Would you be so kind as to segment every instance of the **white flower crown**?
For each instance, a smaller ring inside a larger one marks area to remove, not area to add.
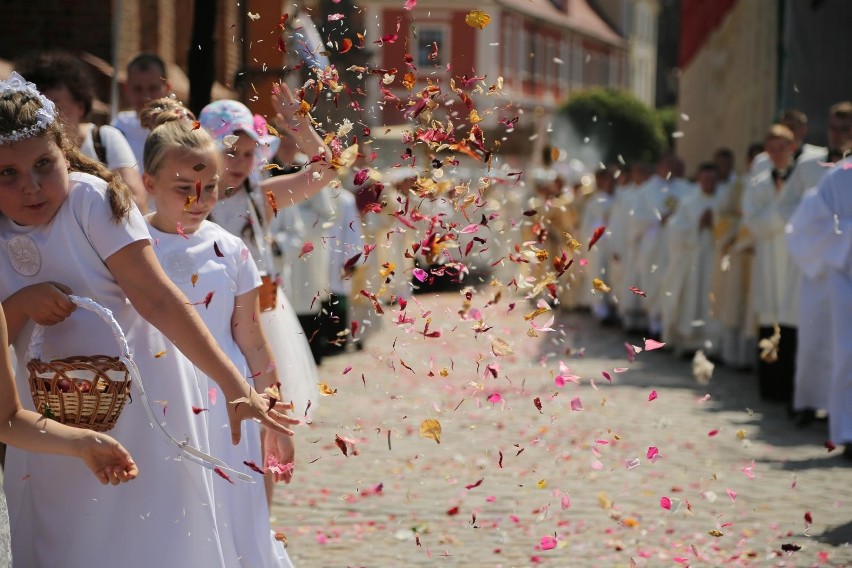
[[[11,93],[22,92],[39,99],[41,106],[36,112],[36,122],[32,126],[5,133],[0,133],[0,145],[18,141],[29,138],[44,130],[56,120],[56,108],[53,102],[40,93],[34,84],[26,81],[21,75],[13,71],[8,79],[0,82],[0,99]]]

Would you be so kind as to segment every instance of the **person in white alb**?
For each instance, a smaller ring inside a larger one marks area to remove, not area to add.
[[[815,276],[802,275],[797,280],[797,286],[790,286],[784,301],[798,306],[798,334],[793,409],[798,412],[797,421],[799,425],[805,426],[813,421],[817,411],[827,409],[830,383],[830,343],[825,340],[825,322],[829,320],[831,308],[827,277],[823,273]],[[805,192],[809,189],[816,186],[834,162],[842,158],[842,150],[852,139],[852,102],[843,102],[830,107],[828,123],[828,146],[821,155],[800,159],[780,196],[779,210],[783,218],[789,221],[798,207]],[[799,274],[799,267],[795,262],[793,267]]]
[[[775,349],[764,349],[758,362],[758,382],[762,398],[791,405],[795,367],[796,339],[796,312],[783,302],[788,285],[788,274],[789,256],[786,248],[784,231],[786,221],[780,214],[779,208],[780,194],[793,168],[794,136],[787,127],[778,124],[772,126],[766,134],[764,145],[773,165],[772,169],[762,171],[747,188],[743,200],[743,222],[755,239],[755,254],[752,266],[751,293],[752,305],[757,313],[760,340],[765,340],[764,345],[775,344]]]
[[[794,137],[794,149],[793,162],[800,160],[824,154],[824,148],[803,142],[808,130],[806,114],[796,109],[787,109],[782,114],[778,121],[778,123],[788,128],[792,133]],[[768,153],[765,151],[759,154],[752,163],[750,171],[752,177],[755,177],[764,171],[770,171],[772,168],[772,163]]]
[[[664,293],[661,300],[663,321],[663,340],[678,352],[689,352],[704,347],[706,342],[713,350],[716,346],[716,331],[709,320],[710,310],[710,287],[712,280],[714,253],[713,229],[715,218],[714,213],[718,196],[716,195],[718,175],[716,166],[711,162],[700,165],[698,176],[698,191],[683,199],[669,222],[669,261],[663,284]]]
[[[846,158],[824,175],[816,188],[808,191],[791,219],[787,239],[790,252],[807,278],[825,277],[829,293],[830,308],[828,321],[823,322],[824,341],[830,344],[830,360],[831,377],[828,389],[827,404],[830,440],[838,445],[845,445],[843,456],[852,459],[852,351],[848,348],[852,340],[852,320],[847,316],[852,310],[852,159]]]

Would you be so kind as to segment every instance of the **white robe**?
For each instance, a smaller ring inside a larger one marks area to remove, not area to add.
[[[794,410],[827,408],[830,383],[830,342],[825,341],[825,322],[829,321],[831,309],[829,287],[825,273],[812,277],[802,274],[796,280],[797,285],[788,290],[785,300],[798,307],[798,328],[794,401]],[[781,193],[779,206],[782,216],[791,220],[807,190],[816,186],[829,169],[824,163],[827,155],[821,154],[798,162],[790,178]]]
[[[747,187],[743,199],[743,222],[755,238],[755,254],[752,265],[752,274],[750,294],[751,305],[756,312],[758,323],[762,326],[771,326],[777,323],[783,325],[795,325],[796,316],[783,301],[788,284],[786,280],[789,259],[784,238],[785,221],[779,213],[778,205],[779,193],[776,189],[770,171],[764,171]]]
[[[827,279],[830,296],[830,317],[823,329],[828,329],[825,340],[831,343],[831,380],[827,405],[830,439],[839,444],[852,443],[852,350],[848,349],[852,341],[852,320],[848,316],[852,311],[852,159],[847,159],[823,176],[816,190],[806,193],[791,221],[787,240],[791,254],[807,277],[814,278],[824,273]]]
[[[771,171],[773,168],[771,161],[767,153],[764,151],[757,155],[752,162],[750,170],[750,176],[756,177],[765,171]],[[820,156],[826,157],[826,148],[813,145],[807,143],[802,146],[800,154],[796,162]]]
[[[596,229],[600,227],[607,227],[606,231],[592,248],[583,252],[587,262],[585,273],[587,277],[583,291],[585,296],[581,303],[591,308],[594,315],[600,319],[606,318],[610,312],[608,294],[604,293],[593,288],[593,280],[598,278],[611,287],[608,266],[608,258],[610,246],[609,221],[614,200],[613,195],[598,191],[590,196],[584,209],[580,232],[584,239],[591,239]]]
[[[662,315],[662,305],[661,286],[668,264],[668,236],[667,223],[662,222],[663,217],[677,210],[680,201],[695,191],[694,186],[685,180],[672,178],[667,180],[655,175],[641,187],[635,214],[638,229],[642,232],[637,259],[640,278],[640,288],[645,292],[652,328]]]
[[[714,211],[718,197],[699,191],[681,201],[676,212],[669,221],[669,264],[662,286],[663,337],[665,342],[681,349],[698,349],[707,341],[715,342],[715,331],[709,321],[710,303],[714,250],[712,227],[700,228],[700,219],[706,211]]]
[[[628,283],[628,266],[630,262],[631,253],[629,229],[637,193],[633,183],[617,188],[610,213],[608,231],[609,245],[607,253],[609,284],[612,289],[611,296],[616,303],[618,312],[623,316],[627,309],[638,310],[637,301],[631,307],[629,297],[634,295],[628,289],[634,283]]]

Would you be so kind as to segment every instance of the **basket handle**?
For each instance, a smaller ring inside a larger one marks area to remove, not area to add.
[[[141,395],[142,402],[151,423],[156,425],[161,432],[190,460],[209,469],[219,469],[244,482],[254,483],[253,477],[235,470],[222,461],[184,442],[178,441],[167,431],[163,423],[157,418],[143,385],[140,373],[130,354],[129,347],[123,332],[113,315],[112,311],[89,298],[73,295],[69,295],[70,300],[78,306],[96,314],[110,327],[121,351],[119,358],[126,367],[131,377],[131,385],[137,389]],[[28,360],[41,359],[44,339],[44,325],[35,324],[28,348]]]
[[[129,347],[124,334],[114,317],[112,311],[91,299],[74,295],[68,295],[72,302],[78,306],[94,313],[100,317],[111,329],[115,339],[119,346],[120,354],[120,358],[130,359]],[[28,360],[36,359],[40,360],[42,356],[44,337],[44,326],[37,324],[34,326],[28,349]]]

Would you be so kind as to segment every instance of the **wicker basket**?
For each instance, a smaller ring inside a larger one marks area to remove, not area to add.
[[[130,361],[128,346],[123,333],[109,310],[89,299],[71,296],[72,302],[95,313],[111,326],[121,351],[121,357],[100,355],[90,356],[78,356],[46,362],[41,359],[44,328],[39,325],[35,326],[29,346],[29,383],[36,410],[45,416],[67,425],[102,432],[108,431],[113,428],[130,394],[131,380],[129,367],[136,368]]]

